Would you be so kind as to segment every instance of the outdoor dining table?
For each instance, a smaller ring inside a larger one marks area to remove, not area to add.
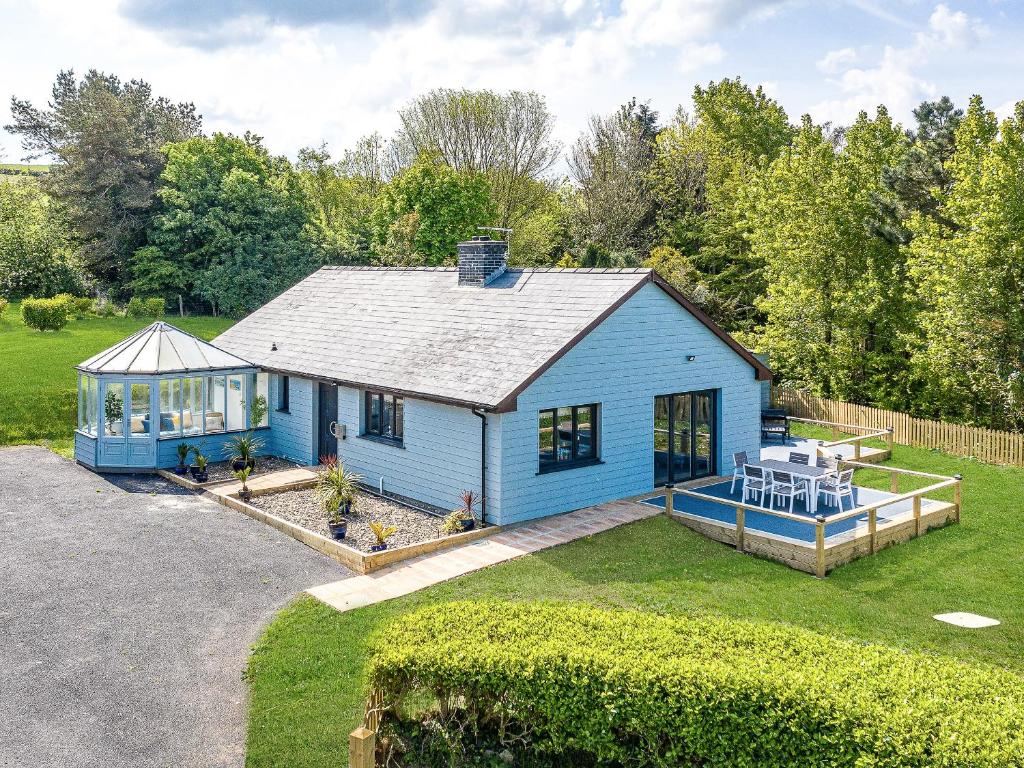
[[[751,462],[749,464],[766,470],[788,472],[796,478],[807,480],[808,486],[807,509],[810,514],[816,514],[818,495],[817,488],[818,481],[833,471],[831,470],[813,465],[807,465],[774,459],[767,459]]]

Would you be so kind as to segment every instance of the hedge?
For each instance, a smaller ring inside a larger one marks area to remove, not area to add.
[[[61,329],[68,323],[70,314],[70,305],[65,297],[59,296],[54,298],[44,299],[28,298],[24,299],[21,305],[22,316],[26,325],[41,331],[51,330],[56,331]]]
[[[432,607],[400,618],[380,633],[369,669],[369,684],[385,704],[379,732],[386,749],[404,750],[419,761],[455,764],[509,747],[519,761],[536,765],[722,766],[856,766],[860,768],[923,766],[1024,766],[1024,679],[1008,672],[949,659],[842,640],[783,625],[712,618],[671,618],[578,605],[462,602]]]
[[[162,317],[165,310],[165,300],[161,298],[149,298],[133,297],[126,306],[125,313],[128,317],[138,318],[141,317]]]

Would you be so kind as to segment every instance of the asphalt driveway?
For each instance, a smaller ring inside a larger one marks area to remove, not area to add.
[[[249,650],[275,611],[303,588],[346,577],[348,570],[271,528],[157,478],[102,478],[40,447],[0,448],[0,766],[236,766],[244,763],[246,688],[241,676]]]

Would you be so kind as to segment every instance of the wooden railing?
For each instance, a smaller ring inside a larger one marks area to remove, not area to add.
[[[893,428],[895,443],[942,451],[957,456],[971,457],[990,463],[1024,466],[1024,433],[996,430],[913,417],[904,413],[821,398],[803,391],[784,388],[773,388],[772,401],[775,406],[785,408],[792,416],[843,423],[874,429]]]
[[[852,445],[854,450],[853,458],[856,462],[861,459],[863,442],[866,440],[883,438],[887,441],[887,448],[891,455],[894,442],[894,431],[892,427],[877,430],[859,425],[825,421],[819,419],[789,416],[790,421],[812,424],[832,428],[832,441],[821,441],[820,446],[831,449],[843,445]],[[863,434],[854,434],[850,437],[844,438],[839,438],[839,433],[855,433],[862,430]]]
[[[912,511],[915,524],[915,535],[921,535],[921,512],[922,500],[925,494],[953,487],[954,519],[959,523],[961,500],[961,476],[946,476],[895,467],[842,460],[840,468],[870,469],[891,473],[890,489],[893,495],[881,500],[863,505],[827,518],[823,515],[807,516],[715,496],[692,489],[675,488],[670,485],[665,488],[665,512],[670,518],[674,513],[673,493],[734,508],[736,513],[735,536],[735,546],[738,551],[744,551],[747,512],[755,512],[815,527],[815,574],[819,579],[826,576],[825,548],[826,526],[858,517],[868,516],[868,547],[871,554],[877,551],[877,518],[878,510],[890,505],[912,499]],[[903,493],[898,492],[899,476],[916,476],[940,481]]]

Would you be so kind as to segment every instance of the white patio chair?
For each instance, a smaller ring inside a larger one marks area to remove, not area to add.
[[[777,498],[789,499],[789,512],[793,513],[794,502],[795,498],[803,498],[806,504],[808,499],[807,481],[803,479],[798,479],[788,472],[773,471],[772,475],[771,496],[771,507],[775,508]]]
[[[852,510],[854,504],[852,482],[854,470],[850,469],[837,474],[824,477],[819,483],[818,489],[819,495],[824,495],[826,503],[830,503],[834,499],[837,507],[843,510],[842,499],[848,497],[850,501]]]
[[[748,463],[747,453],[743,451],[733,454],[734,468],[732,476],[732,482],[730,488],[730,494],[734,493],[735,485],[738,479],[742,481],[743,475],[743,466]]]
[[[744,502],[749,498],[757,496],[759,505],[764,506],[766,497],[772,487],[772,473],[759,467],[748,464],[742,465],[743,479],[742,489]]]
[[[796,464],[806,465],[810,465],[810,455],[805,453],[795,452],[790,452],[789,455],[788,462]]]

